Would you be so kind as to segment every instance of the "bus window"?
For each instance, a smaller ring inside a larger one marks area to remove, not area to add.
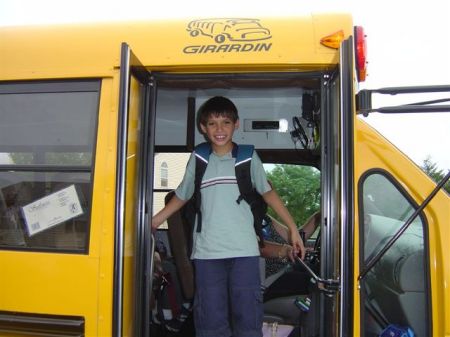
[[[427,296],[429,292],[426,274],[427,266],[425,265],[426,251],[424,246],[425,224],[422,218],[417,217],[387,252],[374,266],[367,275],[363,285],[365,323],[364,328],[367,336],[378,336],[380,332],[390,324],[395,324],[410,328],[414,331],[417,336],[429,336],[429,306]],[[365,177],[362,187],[363,240],[363,260],[365,265],[381,250],[415,211],[415,207],[392,181],[379,172],[373,172]]]
[[[2,121],[0,131],[0,249],[17,249],[37,251],[67,251],[87,254],[92,183],[93,151],[95,142],[100,82],[90,81],[32,82],[6,83],[0,84],[0,113]],[[48,217],[50,209],[55,215]]]
[[[183,177],[188,160],[190,156],[190,153],[164,153],[160,152],[155,154],[154,163],[154,167],[156,168],[154,178],[154,186],[153,209],[154,215],[164,207],[164,201],[168,192],[177,188]],[[158,228],[167,229],[167,222],[165,222]],[[166,179],[163,178],[166,173]],[[168,183],[164,187],[164,183]]]

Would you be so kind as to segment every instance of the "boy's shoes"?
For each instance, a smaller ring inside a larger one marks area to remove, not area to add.
[[[188,318],[191,313],[192,309],[192,307],[187,308],[183,305],[181,308],[180,313],[178,319],[183,322]]]
[[[166,321],[165,323],[165,327],[168,331],[175,332],[179,332],[181,329],[183,322],[182,322],[178,319],[173,319],[169,321]]]
[[[192,309],[190,307],[189,309],[182,305],[180,313],[177,318],[170,320],[165,321],[164,324],[167,330],[173,332],[179,332],[181,329],[183,324],[190,314]]]

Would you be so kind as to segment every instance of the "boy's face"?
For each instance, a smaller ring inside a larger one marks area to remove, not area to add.
[[[211,143],[212,148],[216,153],[221,154],[229,153],[232,149],[232,139],[234,132],[239,126],[239,119],[235,122],[228,117],[219,115],[211,115],[207,120],[206,124],[200,124],[201,130],[207,137]]]

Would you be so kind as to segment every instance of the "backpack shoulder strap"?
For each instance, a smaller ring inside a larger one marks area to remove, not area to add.
[[[253,155],[254,147],[253,145],[249,145],[241,144],[240,145],[234,144],[233,153],[233,157],[235,157],[235,171],[238,187],[239,187],[240,195],[237,201],[238,203],[253,191],[253,187],[251,179],[251,160]]]
[[[235,166],[238,166],[247,162],[251,160],[253,155],[254,150],[254,146],[253,145],[241,144],[239,145],[235,144],[233,150],[233,151],[237,151],[235,156],[236,160]]]
[[[196,157],[198,159],[207,164],[209,160],[209,157],[212,151],[211,146],[208,142],[204,142],[197,145],[194,149],[194,154]]]
[[[233,155],[236,159],[235,164],[235,172],[240,194],[236,202],[239,204],[243,199],[247,202],[251,208],[254,219],[254,225],[255,231],[260,240],[259,242],[260,246],[264,246],[262,231],[262,221],[267,211],[267,205],[262,197],[253,186],[251,179],[251,161],[254,150],[254,145],[235,145],[233,151]]]

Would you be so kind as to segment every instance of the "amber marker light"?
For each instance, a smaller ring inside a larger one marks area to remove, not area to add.
[[[341,46],[340,45],[344,38],[344,34],[343,30],[341,30],[322,38],[320,41],[321,44],[325,46],[330,48],[337,49]]]
[[[363,28],[360,26],[355,26],[354,30],[355,40],[355,47],[356,69],[357,73],[358,81],[361,82],[365,81],[366,77],[367,69],[367,54],[366,37]]]

